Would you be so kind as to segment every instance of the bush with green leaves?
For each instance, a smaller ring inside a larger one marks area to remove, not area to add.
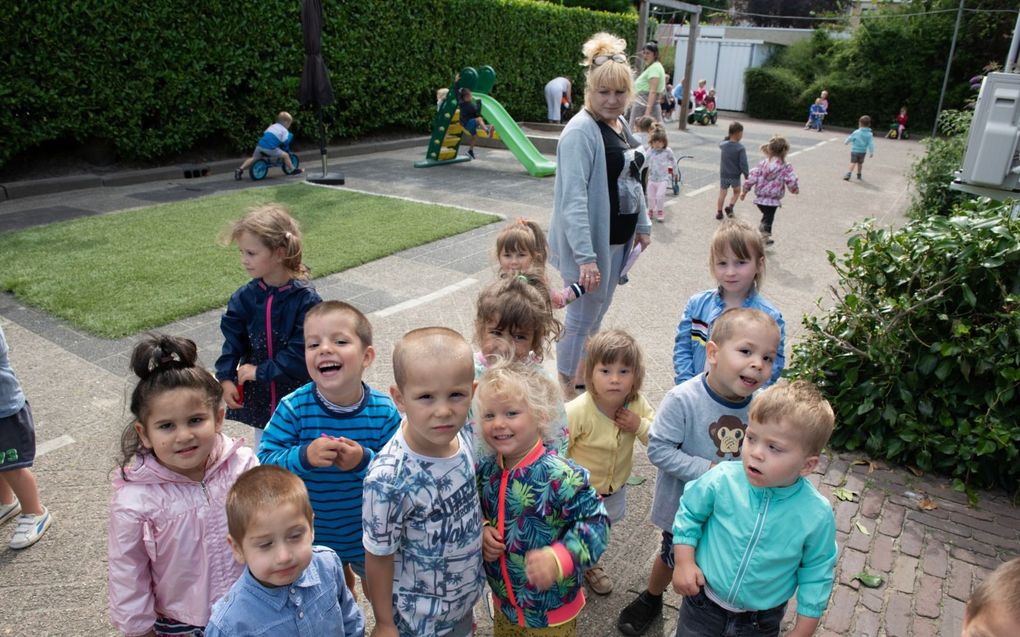
[[[949,110],[942,113],[939,126],[942,136],[925,139],[926,154],[915,162],[911,169],[911,180],[916,189],[909,213],[913,218],[934,214],[946,215],[951,213],[955,205],[972,196],[949,188],[955,172],[961,168],[973,112]]]
[[[829,260],[840,277],[834,306],[819,316],[805,316],[806,337],[795,345],[789,375],[813,381],[826,394],[838,415],[832,445],[866,452],[871,456],[949,476],[958,489],[1000,486],[1014,493],[1020,492],[1020,280],[1020,221],[1010,217],[1011,204],[980,199],[962,203],[951,216],[932,215],[912,220],[899,230],[880,228],[871,220],[854,227],[847,252],[839,257],[830,251]]]
[[[792,70],[776,67],[758,67],[745,70],[745,85],[748,97],[746,111],[750,117],[762,119],[787,119],[796,118],[801,109],[797,103],[797,98],[804,89],[804,83]]]

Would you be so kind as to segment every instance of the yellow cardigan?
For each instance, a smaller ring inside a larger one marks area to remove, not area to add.
[[[566,404],[569,433],[567,456],[589,471],[591,484],[602,496],[617,492],[624,486],[632,471],[634,440],[639,439],[647,447],[649,431],[656,412],[643,395],[625,406],[642,418],[637,433],[627,433],[618,428],[613,420],[599,410],[590,394],[585,392]]]

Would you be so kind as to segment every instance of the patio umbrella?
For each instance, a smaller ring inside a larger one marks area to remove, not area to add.
[[[305,59],[298,96],[301,105],[315,105],[317,111],[322,172],[321,177],[308,177],[309,182],[342,185],[345,181],[342,173],[327,173],[327,160],[326,139],[322,111],[323,107],[334,103],[335,98],[327,70],[321,54],[321,43],[323,16],[321,0],[302,0],[302,25],[305,54]]]

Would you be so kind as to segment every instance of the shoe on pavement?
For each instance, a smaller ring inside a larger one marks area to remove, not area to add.
[[[664,212],[663,210],[659,210],[656,215],[657,221],[662,222],[664,222]]]
[[[857,173],[857,179],[860,180],[862,179],[862,175],[861,173]]]
[[[722,220],[723,218],[723,212],[724,211],[718,210],[715,217],[718,220]]]
[[[663,596],[653,597],[645,590],[621,611],[617,623],[617,628],[623,633],[634,637],[643,635],[656,618],[662,614]]]
[[[241,169],[239,168],[234,170],[234,179],[238,181],[241,181],[243,177],[243,173]]]
[[[0,525],[17,515],[21,512],[21,506],[19,501],[16,498],[13,503],[5,505],[0,503]]]
[[[733,205],[729,205],[724,208],[724,210],[726,215],[731,218],[734,216],[734,207]]]
[[[849,181],[851,178],[851,174],[852,173],[848,172],[844,175],[843,179],[847,181]]]
[[[612,581],[601,566],[596,565],[584,572],[585,580],[592,591],[600,595],[607,595],[611,593],[613,588]]]
[[[469,149],[467,154],[468,154],[471,159],[475,159],[475,154],[473,150],[471,149]]]
[[[52,522],[52,517],[45,507],[42,515],[23,514],[18,516],[16,529],[12,539],[9,545],[11,549],[24,549],[36,543],[42,536],[50,526]]]

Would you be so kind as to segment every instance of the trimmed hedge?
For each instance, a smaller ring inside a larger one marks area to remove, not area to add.
[[[795,73],[787,69],[775,67],[758,67],[745,70],[745,86],[748,97],[747,104],[747,113],[751,118],[766,119],[796,119],[802,110],[797,100],[804,89],[804,84]]]
[[[180,2],[160,0],[138,3],[109,0],[70,3],[53,0],[15,0],[0,16],[4,38],[0,40],[0,123],[6,142],[0,145],[0,167],[20,152],[47,142],[111,145],[121,159],[149,159],[186,150],[205,139],[225,139],[239,151],[251,147],[279,110],[295,113],[295,135],[310,139],[318,137],[314,110],[299,110],[296,98],[304,58],[299,3]],[[493,94],[520,120],[545,120],[544,83],[558,75],[570,76],[580,92],[582,43],[596,31],[607,30],[632,41],[637,31],[637,15],[619,15],[520,0],[367,0],[326,6],[322,52],[339,102],[323,110],[330,139],[350,137],[391,126],[427,128],[434,111],[435,89],[450,85],[456,72],[465,66],[491,65],[498,74]]]

